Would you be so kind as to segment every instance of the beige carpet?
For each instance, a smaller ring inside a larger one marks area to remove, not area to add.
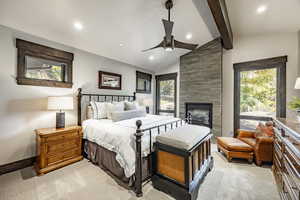
[[[137,199],[133,192],[127,190],[120,186],[109,176],[96,166],[93,165],[86,160],[82,161],[52,172],[40,177],[34,176],[33,168],[28,168],[0,176],[0,200],[93,200],[130,200]],[[227,162],[223,155],[217,152],[213,152],[215,163],[214,169],[209,173],[199,191],[199,200],[275,200],[279,199],[278,194],[270,166],[260,167],[255,166],[241,160],[235,160],[231,163]],[[165,194],[154,189],[149,182],[144,188],[144,197],[139,199],[152,200],[170,200],[172,198]]]

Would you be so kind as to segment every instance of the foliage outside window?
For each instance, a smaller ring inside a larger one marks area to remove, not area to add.
[[[152,76],[153,75],[142,72],[137,71],[136,74],[136,92],[139,93],[151,93],[151,84]]]
[[[35,79],[46,80],[57,81],[61,81],[59,82],[65,81],[65,78],[66,64],[52,61],[50,61],[43,59],[35,58],[30,56],[26,56],[26,71],[25,76],[26,78]]]
[[[174,80],[162,80],[164,81],[160,81],[160,109],[163,110],[174,110],[175,106],[174,104],[175,88]]]
[[[276,68],[271,69],[257,70],[249,71],[245,71],[241,72],[241,84],[240,105],[240,109],[241,115],[262,116],[276,116]]]

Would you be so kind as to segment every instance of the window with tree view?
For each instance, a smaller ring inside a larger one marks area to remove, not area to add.
[[[277,68],[270,68],[268,69],[255,70],[247,71],[241,71],[240,74],[240,124],[240,128],[245,129],[255,129],[259,120],[253,120],[252,116],[257,118],[262,117],[272,117],[276,116],[276,86]]]
[[[156,86],[157,102],[156,106],[157,114],[162,115],[167,115],[176,116],[176,105],[177,77],[177,73],[171,73],[173,74],[168,74],[160,75],[156,76]]]
[[[59,82],[65,81],[65,76],[66,64],[54,61],[28,56],[25,57],[26,61],[26,71],[25,76],[26,78],[35,79],[46,80],[57,81],[61,81]]]

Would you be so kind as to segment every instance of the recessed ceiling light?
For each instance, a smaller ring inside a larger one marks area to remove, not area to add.
[[[258,7],[256,11],[257,11],[258,14],[262,14],[263,13],[267,10],[267,6],[266,5],[262,5]]]
[[[119,45],[120,47],[124,46],[124,44],[120,43]]]
[[[187,33],[186,35],[186,39],[189,40],[192,38],[192,34],[191,33]]]
[[[149,55],[149,60],[154,60],[154,56],[152,54],[150,57]]]
[[[82,30],[83,29],[83,25],[79,22],[75,22],[74,24],[74,28],[78,30]]]

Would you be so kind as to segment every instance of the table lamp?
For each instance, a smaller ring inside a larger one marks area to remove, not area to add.
[[[150,107],[151,107],[153,103],[152,99],[148,98],[144,98],[146,99],[143,99],[143,103],[142,104],[146,107],[146,111],[149,115],[150,111]]]
[[[72,110],[73,108],[73,97],[67,96],[69,97],[63,96],[59,97],[48,97],[48,110],[55,110],[60,111],[56,113],[56,128],[64,128],[65,126],[65,112],[62,111],[65,110]]]

